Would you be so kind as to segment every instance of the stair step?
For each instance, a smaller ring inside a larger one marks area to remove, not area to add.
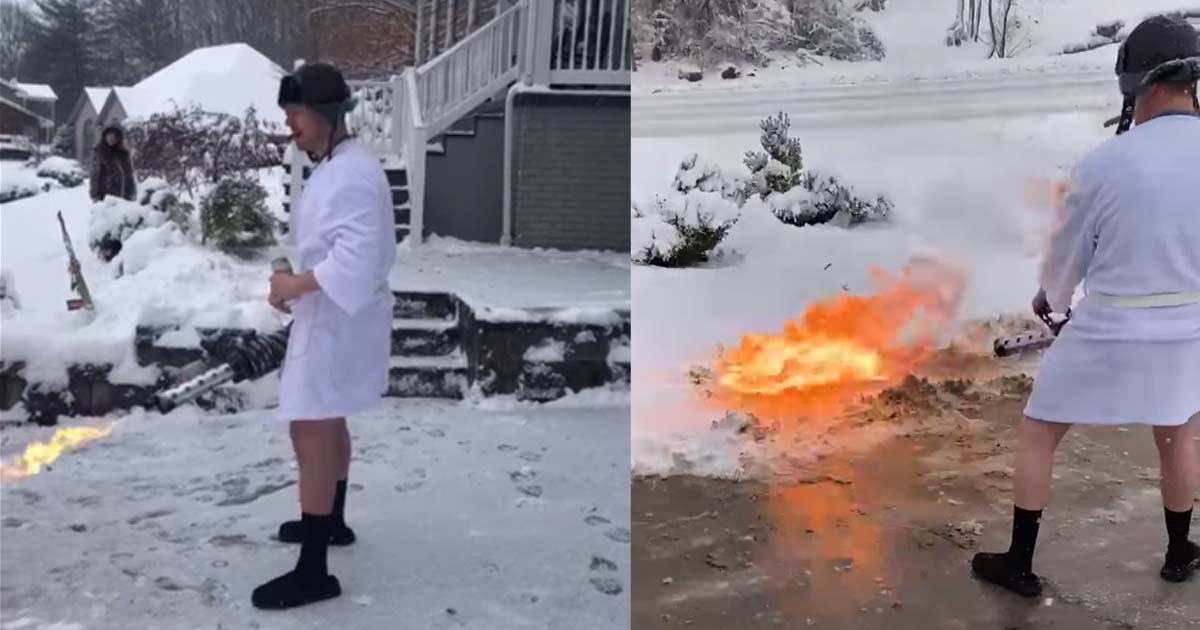
[[[391,335],[391,352],[394,357],[404,359],[442,357],[451,356],[455,353],[461,353],[462,333],[456,321],[440,319],[429,319],[425,320],[398,320],[394,322]]]
[[[393,206],[408,204],[410,199],[409,191],[407,187],[391,187],[391,198]]]
[[[398,226],[407,226],[411,224],[411,206],[407,205],[395,207],[393,215],[395,224]]]
[[[451,294],[443,293],[412,291],[394,291],[395,302],[394,315],[395,319],[414,319],[419,320],[438,319],[452,321],[456,321],[458,313],[457,302]]]
[[[544,401],[557,399],[572,391],[577,391],[619,383],[629,383],[629,364],[618,364],[596,361],[543,362],[527,362],[522,365],[522,370],[518,380],[516,397],[521,400]]]
[[[465,358],[458,357],[458,361],[434,360],[417,361],[409,358],[399,361],[394,357],[389,373],[389,384],[387,395],[394,397],[410,397],[462,399],[469,386]]]
[[[468,366],[467,357],[460,351],[451,354],[432,356],[390,356],[389,367],[393,369],[401,368],[406,369],[466,369]]]
[[[400,168],[395,168],[391,169],[385,169],[385,173],[389,186],[392,187],[402,186],[407,187],[408,183],[407,170]]]

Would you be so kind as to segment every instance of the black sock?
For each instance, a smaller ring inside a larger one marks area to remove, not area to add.
[[[1011,544],[1008,553],[1013,569],[1022,573],[1028,573],[1032,571],[1032,560],[1037,540],[1042,510],[1025,510],[1014,505],[1014,513]]]
[[[1166,525],[1168,536],[1168,553],[1182,553],[1189,550],[1188,539],[1193,510],[1189,509],[1185,512],[1177,512],[1164,508]]]
[[[296,569],[297,574],[308,577],[321,577],[328,575],[327,560],[327,551],[329,535],[332,524],[333,515],[315,515],[307,513],[302,513],[302,521],[305,531],[305,535]]]
[[[334,524],[345,526],[344,511],[347,489],[347,479],[337,481],[337,483],[332,515]]]

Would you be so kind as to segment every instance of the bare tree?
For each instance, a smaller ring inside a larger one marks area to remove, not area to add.
[[[1012,57],[1029,48],[1032,44],[1027,19],[1022,14],[1018,0],[988,0],[987,9],[989,24],[987,43],[990,47],[989,58],[1007,58]]]
[[[16,0],[0,0],[0,77],[11,78],[17,75],[23,59],[33,39],[32,17],[24,4]]]

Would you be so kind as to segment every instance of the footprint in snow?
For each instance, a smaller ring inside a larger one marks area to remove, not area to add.
[[[526,452],[519,455],[519,458],[527,462],[536,463],[542,461],[542,455],[537,453],[530,452]]]
[[[593,556],[589,567],[591,571],[618,571],[618,565],[614,562],[605,558],[597,556]]]
[[[604,536],[616,542],[623,543],[629,543],[631,540],[631,532],[627,529],[622,527],[618,527],[604,532]]]
[[[528,486],[522,486],[518,487],[518,491],[527,496],[537,498],[542,496],[543,490],[540,485],[530,485]]]
[[[592,577],[589,581],[596,590],[606,595],[615,596],[623,592],[623,587],[620,581],[614,578],[604,577]]]
[[[612,522],[603,516],[595,515],[590,515],[585,517],[584,521],[587,525],[592,526],[603,524],[608,524]]]
[[[509,472],[510,479],[515,483],[519,483],[531,481],[537,477],[537,471],[529,467],[522,467],[521,469]]]
[[[425,481],[407,481],[393,487],[398,492],[403,493],[420,489],[425,485]]]
[[[517,446],[508,444],[501,444],[496,447],[501,452],[512,452],[517,450],[518,448]]]
[[[432,437],[440,438],[441,437],[445,437],[446,434],[445,431],[439,428],[433,428],[425,431],[426,434]]]

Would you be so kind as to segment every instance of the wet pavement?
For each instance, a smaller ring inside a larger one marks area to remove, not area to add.
[[[1200,577],[1179,586],[1158,578],[1165,542],[1155,446],[1148,427],[1076,427],[1065,439],[1056,458],[1054,496],[1043,518],[1035,569],[1048,584],[1043,598],[1027,600],[978,582],[970,577],[969,558],[977,550],[1004,550],[1009,540],[1014,432],[1032,381],[1025,376],[1009,376],[961,384],[911,380],[847,422],[862,427],[878,422],[900,423],[896,436],[863,453],[830,456],[783,473],[773,470],[770,483],[681,476],[636,478],[633,487],[633,629],[677,628],[727,630],[774,628],[868,629],[1106,629],[1171,630],[1200,627]]]

